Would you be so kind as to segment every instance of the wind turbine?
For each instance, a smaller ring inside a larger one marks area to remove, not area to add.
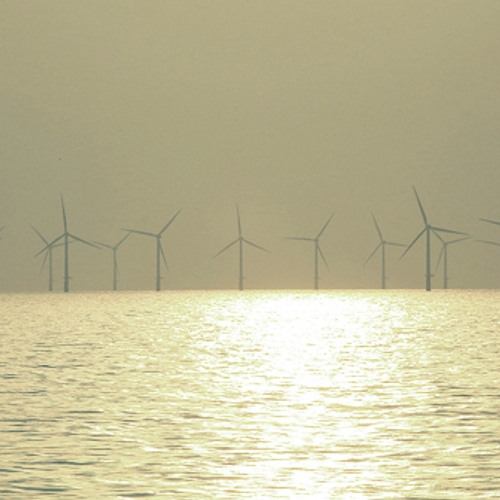
[[[329,268],[328,264],[322,251],[319,242],[320,238],[329,224],[335,213],[334,211],[328,219],[317,235],[313,238],[307,237],[285,237],[285,239],[304,241],[309,241],[314,243],[314,289],[319,289],[318,255],[320,256],[328,270]]]
[[[237,205],[237,214],[238,234],[238,238],[225,247],[216,254],[212,259],[216,258],[218,256],[231,247],[237,243],[239,243],[239,290],[243,290],[243,282],[244,278],[243,273],[243,244],[245,243],[256,248],[266,252],[271,253],[270,251],[244,238],[242,234],[241,220],[240,219],[239,208]]]
[[[395,246],[405,247],[407,245],[386,241],[384,239],[376,219],[372,212],[372,216],[379,238],[380,242],[372,252],[363,265],[363,267],[366,265],[379,249],[381,249],[381,263],[382,267],[381,286],[382,289],[386,289],[386,272],[385,249],[386,245]]]
[[[448,289],[448,245],[456,243],[470,238],[470,236],[465,236],[448,241],[446,241],[441,237],[439,233],[435,233],[435,234],[442,244],[442,248],[440,253],[438,259],[436,266],[436,273],[440,263],[442,257],[443,259],[443,289]]]
[[[181,211],[181,208],[167,223],[161,230],[159,233],[154,233],[130,229],[123,229],[131,233],[140,234],[156,238],[156,292],[161,290],[161,261],[162,259],[166,267],[168,270],[168,266],[164,252],[161,242],[161,238],[163,234],[166,230],[172,223]]]
[[[64,292],[69,293],[69,247],[70,239],[76,241],[80,242],[93,247],[100,249],[100,247],[92,243],[82,239],[68,232],[66,215],[64,201],[61,195],[61,201],[63,220],[63,224],[64,230],[63,234],[58,237],[54,240],[46,245],[41,251],[36,254],[36,256],[54,246],[58,241],[63,240],[64,252]]]
[[[116,245],[114,246],[99,242],[94,242],[103,247],[111,249],[113,253],[113,290],[116,291],[117,289],[118,275],[117,252],[120,245],[130,236],[131,232],[128,232],[125,236],[120,239]]]
[[[413,187],[414,192],[418,203],[425,227],[410,244],[403,253],[400,258],[401,259],[419,239],[425,232],[426,236],[426,290],[430,292],[431,288],[431,232],[435,234],[439,232],[462,235],[467,235],[465,233],[437,227],[430,225],[415,187]]]
[[[55,244],[50,245],[47,239],[33,226],[31,226],[35,232],[45,244],[45,256],[42,265],[42,271],[44,267],[47,260],[49,264],[49,272],[48,291],[53,291],[53,249],[59,246],[63,246],[63,243]]]

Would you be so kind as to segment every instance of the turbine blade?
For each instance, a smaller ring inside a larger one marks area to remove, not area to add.
[[[500,243],[492,241],[482,240],[475,240],[482,243],[493,245],[496,246],[500,246]]]
[[[377,246],[372,252],[366,260],[363,265],[363,267],[367,264],[376,253],[378,250],[383,244],[383,242],[380,242]]]
[[[385,241],[384,243],[387,245],[393,246],[406,247],[406,245],[404,244],[392,242]]]
[[[500,222],[492,220],[481,218],[479,220],[489,223],[497,225],[500,225]]]
[[[238,242],[239,242],[240,238],[238,238],[231,243],[225,247],[212,257],[212,259],[216,258],[218,256],[235,244]]]
[[[383,241],[383,237],[380,229],[376,219],[373,213],[372,212],[372,217],[377,231],[381,242]]]
[[[46,251],[44,257],[41,267],[40,271],[40,275],[43,272],[45,265],[49,255],[50,250],[50,246]]]
[[[436,265],[434,274],[436,273],[439,267],[439,265],[445,250],[445,244],[443,243]]]
[[[32,228],[36,233],[44,242],[47,246],[49,243],[43,236],[35,227],[31,225]]]
[[[432,230],[432,231],[435,236],[443,243],[443,245],[445,244],[445,240],[443,239],[439,233],[440,232],[435,231],[433,227]]]
[[[43,252],[47,250],[48,250],[49,247],[54,246],[55,243],[63,238],[64,238],[65,234],[64,234],[62,235],[61,235],[57,238],[48,244],[37,253],[36,252],[35,257],[39,255]]]
[[[92,243],[95,243],[96,245],[111,249],[113,249],[114,248],[110,245],[100,242],[93,240],[92,239]]]
[[[429,226],[435,234],[436,231],[443,232],[451,234],[466,235],[468,236],[468,234],[460,231],[451,230],[444,228],[440,228],[432,226]]]
[[[333,212],[318,234],[317,233],[316,239],[319,239],[329,224],[335,213],[336,212]]]
[[[78,237],[69,233],[68,232],[68,236],[75,240],[90,246],[94,247],[98,249],[101,249],[101,247],[95,244]]]
[[[452,244],[460,242],[471,238],[471,236],[463,236],[465,237],[454,239],[456,240],[452,240],[448,242],[446,243],[448,244]]]
[[[240,218],[239,207],[238,204],[236,208],[237,210],[237,215],[238,233],[238,237],[241,238],[242,236],[241,220]]]
[[[327,269],[330,270],[329,266],[319,244],[317,245],[318,251]]]
[[[125,228],[122,230],[129,232],[129,233],[133,233],[140,234],[153,237],[157,237],[157,235],[153,233],[149,232],[142,231],[130,229],[125,229]]]
[[[115,246],[114,248],[116,249],[129,237],[131,233],[129,232],[127,232],[127,234],[119,240],[119,241]]]
[[[273,253],[268,250],[250,241],[243,238],[242,239],[243,241],[248,244],[268,253]]]
[[[168,265],[164,252],[161,242],[160,240],[159,242],[159,246],[161,255],[164,263],[167,270],[169,269]]]
[[[182,209],[179,209],[176,213],[163,228],[158,234],[158,235],[162,235],[162,234],[172,223],[179,214],[180,213]]]
[[[61,203],[62,207],[63,221],[64,231],[66,234],[67,230],[67,221],[65,207],[63,197],[61,194]]]
[[[300,237],[284,237],[283,239],[295,240],[304,241],[310,241],[314,242],[315,240],[314,238]]]
[[[404,256],[417,241],[425,232],[427,229],[428,228],[424,228],[411,243],[406,249],[400,257],[401,260]]]
[[[425,225],[427,226],[428,224],[427,218],[421,202],[417,192],[414,186],[413,185],[413,189],[422,215]]]

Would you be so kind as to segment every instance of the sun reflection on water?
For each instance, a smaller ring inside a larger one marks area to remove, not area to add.
[[[498,295],[460,292],[449,294],[394,291],[276,292],[245,292],[186,292],[154,294],[104,294],[13,300],[12,320],[2,339],[9,338],[0,367],[3,385],[0,454],[0,469],[7,471],[0,487],[6,498],[24,498],[26,492],[66,492],[70,498],[130,498],[144,496],[187,499],[198,498],[276,499],[281,498],[355,499],[404,498],[495,498],[494,489],[500,490],[499,415],[500,353]],[[22,317],[30,313],[29,329]],[[9,311],[9,301],[3,298],[4,309]]]

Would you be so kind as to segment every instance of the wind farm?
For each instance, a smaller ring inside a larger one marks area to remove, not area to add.
[[[69,244],[80,243],[101,249],[109,249],[112,254],[112,264],[110,282],[105,281],[107,261],[96,260],[95,273],[98,266],[102,266],[95,284],[87,280],[84,289],[119,290],[147,289],[148,262],[141,258],[142,252],[147,251],[147,241],[141,251],[133,245],[127,245],[122,255],[121,248],[125,241],[129,241],[131,235],[146,236],[155,240],[155,288],[158,292],[165,287],[163,274],[169,267],[164,246],[164,237],[167,231],[180,214],[179,209],[157,233],[141,229],[116,227],[124,232],[115,244],[109,244],[103,235],[89,239],[84,239],[70,230],[64,198],[60,196],[63,225],[63,232],[56,238],[51,241],[35,227],[31,225],[33,231],[44,245],[34,256],[43,255],[42,271],[46,270],[48,274],[48,284],[44,289],[53,292],[57,285],[54,278],[59,255],[54,249],[62,246],[63,268],[63,291],[69,293],[71,277],[70,254]],[[385,289],[389,286],[388,267],[389,247],[400,247],[404,250],[401,259],[422,239],[425,243],[425,289],[430,290],[437,273],[442,269],[442,289],[448,289],[450,284],[449,267],[449,246],[469,239],[472,232],[459,231],[436,226],[431,223],[417,190],[413,186],[413,191],[424,226],[407,247],[401,242],[408,237],[400,230],[400,237],[387,239],[382,231],[379,221],[373,212],[369,215],[378,237],[378,241],[367,257],[361,254],[361,246],[352,247],[352,256],[357,258],[357,269],[365,268],[378,255],[380,275],[378,288]],[[312,256],[312,278],[310,287],[315,290],[322,288],[331,289],[331,284],[322,286],[321,267],[329,271],[329,256],[323,246],[323,239],[332,222],[336,212],[332,212],[325,221],[318,232],[312,236],[276,236],[283,240],[301,241],[311,244]],[[307,288],[307,281],[300,283],[300,274],[294,271],[297,264],[280,257],[280,252],[274,252],[279,262],[272,259],[260,260],[263,267],[269,266],[263,277],[256,280],[253,288],[271,288],[269,278],[273,272],[276,277],[283,278],[284,286],[279,280],[274,280],[276,289]],[[271,253],[268,249],[246,238],[244,234],[239,205],[236,206],[237,237],[210,258],[214,259],[234,246],[238,248],[238,266],[237,289],[241,290],[249,288],[246,272],[247,258],[246,247],[252,246],[264,253]],[[184,285],[176,279],[183,274],[178,273],[172,279],[171,289],[198,289],[196,277],[216,279],[215,268],[202,268],[207,265],[201,258],[197,268],[192,266],[191,283]],[[391,273],[391,289],[406,288],[403,276],[412,276],[413,281],[408,288],[415,288],[417,283],[416,265],[410,266],[400,266]],[[183,255],[177,254],[176,261],[180,261],[185,273],[190,271],[188,258],[194,254],[181,242],[179,246]],[[345,280],[346,269],[353,273],[354,266],[346,268],[344,259],[338,266],[341,274],[338,289],[349,288],[349,283]],[[453,275],[453,286],[463,289],[462,278],[464,270],[463,265]],[[342,246],[347,247],[346,231],[360,226],[343,226],[340,220]],[[121,258],[124,266],[133,258],[139,258],[141,263],[133,266],[127,264],[127,272],[121,273]],[[435,259],[431,258],[431,247],[433,238],[440,247],[439,256],[437,246]],[[359,285],[352,288],[368,288],[363,283],[363,274],[359,273],[357,277]],[[490,225],[500,226],[496,220],[475,218]],[[206,232],[200,242],[209,244]],[[491,245],[498,245],[493,241],[476,239]],[[365,233],[358,230],[353,234],[357,236]],[[191,247],[196,250],[201,248],[199,244]],[[212,287],[200,286],[199,289],[209,289]],[[282,247],[284,253],[291,250]],[[144,277],[146,281],[137,286]],[[2,245],[3,252],[8,245]],[[85,230],[89,232],[91,228],[87,226]],[[9,241],[12,234],[9,230]],[[468,253],[474,249],[469,247]],[[122,257],[117,256],[119,251]]]
[[[152,237],[156,239],[156,291],[161,291],[161,282],[162,278],[161,273],[161,263],[162,259],[166,269],[168,269],[168,265],[163,248],[161,240],[163,234],[170,226],[178,216],[182,209],[179,209],[175,214],[165,225],[158,233],[146,232],[146,231],[131,229],[122,229],[128,232],[147,236]]]
[[[324,232],[330,223],[335,213],[334,211],[328,219],[319,232],[314,238],[310,237],[285,237],[285,239],[311,242],[314,244],[313,248],[314,254],[314,289],[317,290],[319,289],[319,283],[320,279],[319,274],[319,256],[329,271],[329,266],[319,243],[319,241]]]
[[[426,214],[415,187],[413,188],[424,224],[424,228],[423,229],[408,246],[401,256],[400,259],[404,257],[407,253],[421,237],[425,234],[426,239],[425,270],[425,289],[430,292],[431,289],[431,281],[432,277],[431,270],[431,233],[436,234],[440,232],[442,233],[455,234],[464,236],[466,233],[430,225]]]
[[[381,289],[386,289],[386,246],[390,246],[405,247],[406,245],[399,243],[392,242],[385,240],[375,217],[372,212],[372,218],[378,234],[379,238],[379,243],[368,257],[362,267],[364,267],[380,249],[381,253]]]
[[[238,205],[236,208],[237,216],[238,238],[233,241],[225,247],[211,258],[214,259],[223,253],[234,245],[238,244],[239,248],[239,267],[238,288],[241,292],[244,288],[244,261],[243,257],[244,255],[243,250],[244,244],[254,247],[264,252],[271,253],[270,251],[248,240],[243,237],[242,228],[239,210]]]

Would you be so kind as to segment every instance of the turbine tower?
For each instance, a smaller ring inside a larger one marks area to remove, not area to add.
[[[320,255],[327,269],[329,269],[328,264],[319,244],[319,240],[329,224],[335,213],[334,211],[328,219],[317,235],[313,238],[307,237],[285,237],[285,239],[314,242],[314,289],[317,290],[319,289],[319,275],[318,266],[319,257]]]
[[[234,245],[239,243],[239,290],[243,290],[243,283],[244,279],[243,268],[243,244],[245,243],[256,248],[266,252],[271,253],[270,251],[244,238],[242,234],[242,230],[239,209],[238,205],[236,208],[237,212],[238,238],[229,244],[212,257],[212,260]]]
[[[403,253],[400,258],[401,259],[420,238],[425,232],[426,236],[426,290],[430,291],[431,289],[431,232],[435,234],[439,232],[462,235],[466,235],[466,233],[461,232],[437,227],[430,225],[415,187],[413,188],[424,223],[424,228],[410,244]]]
[[[42,250],[34,256],[40,255],[43,251],[48,251],[50,247],[54,247],[57,242],[62,240],[64,242],[60,245],[64,245],[64,292],[67,293],[69,292],[69,245],[71,241],[77,241],[96,248],[100,249],[100,247],[92,243],[82,239],[68,232],[66,212],[62,195],[61,197],[61,201],[63,220],[63,224],[64,230],[63,234],[58,237],[54,240],[46,245]]]
[[[442,257],[443,259],[443,289],[448,289],[448,246],[451,244],[457,243],[470,238],[470,236],[466,236],[459,238],[453,239],[455,240],[446,241],[441,237],[439,233],[436,232],[435,234],[442,244],[442,248],[440,253],[438,259],[436,266],[436,273],[440,263]]]
[[[167,223],[161,230],[159,233],[154,233],[130,229],[123,229],[130,233],[134,233],[156,238],[156,291],[161,291],[161,261],[162,259],[166,267],[168,270],[168,266],[164,252],[161,241],[161,237],[166,230],[173,222],[180,213],[182,209],[179,209],[176,213]]]
[[[99,242],[94,242],[101,246],[112,250],[113,256],[113,291],[117,291],[118,273],[117,252],[120,245],[130,236],[131,232],[128,232],[124,237],[120,239],[118,243],[114,246]]]
[[[380,242],[372,252],[363,265],[363,267],[367,264],[380,248],[381,250],[381,264],[382,268],[381,273],[381,288],[386,289],[386,253],[386,245],[392,246],[396,246],[405,247],[406,245],[398,243],[391,242],[384,240],[383,236],[376,219],[372,212],[372,216],[379,238]]]

